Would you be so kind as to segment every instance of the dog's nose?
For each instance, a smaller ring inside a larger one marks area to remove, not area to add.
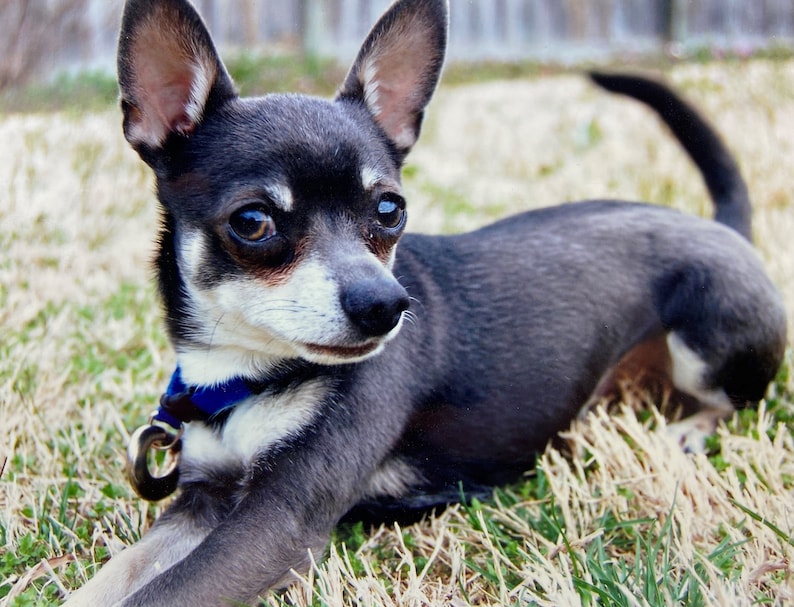
[[[342,307],[350,320],[363,334],[369,337],[382,336],[391,331],[398,323],[402,314],[409,307],[409,298],[405,289],[397,281],[382,279],[359,280],[346,289],[341,298]]]

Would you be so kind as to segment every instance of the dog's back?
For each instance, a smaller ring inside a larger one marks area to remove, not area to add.
[[[375,363],[420,380],[415,411],[401,448],[410,461],[420,462],[421,473],[441,498],[458,498],[457,482],[475,491],[518,478],[554,434],[565,429],[584,404],[607,393],[604,388],[640,349],[653,355],[654,379],[711,405],[745,406],[761,399],[780,362],[785,344],[785,321],[780,298],[752,247],[734,231],[708,220],[696,220],[662,208],[611,201],[568,204],[517,216],[472,233],[444,238],[407,235],[402,243],[395,271],[416,303],[412,308],[415,317]],[[410,492],[405,503],[427,504],[430,496]],[[434,304],[435,298],[446,298],[443,306]],[[509,273],[493,272],[509,266]]]

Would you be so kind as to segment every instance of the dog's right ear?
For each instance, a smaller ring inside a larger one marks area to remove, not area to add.
[[[237,94],[233,83],[218,55],[208,31],[195,9],[185,0],[127,0],[122,20],[118,52],[118,74],[124,118],[124,133],[130,144],[144,156],[159,151],[170,134],[189,135],[212,105],[217,105]]]

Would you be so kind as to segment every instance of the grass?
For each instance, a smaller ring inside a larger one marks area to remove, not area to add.
[[[166,383],[174,358],[165,338],[149,267],[157,218],[150,174],[124,142],[109,83],[97,82],[99,92],[59,106],[61,112],[0,114],[0,185],[0,505],[0,606],[50,605],[84,581],[111,555],[141,536],[164,507],[136,500],[123,475],[123,452],[131,430],[144,422]],[[559,445],[550,446],[522,483],[497,490],[491,500],[452,507],[412,526],[371,529],[355,526],[339,530],[326,558],[289,590],[264,598],[266,605],[786,605],[794,601],[794,439],[794,394],[791,353],[762,410],[741,412],[718,430],[707,455],[686,456],[670,440],[653,406],[636,396],[609,416],[601,409],[574,423]],[[609,196],[656,201],[701,215],[709,210],[698,175],[656,121],[637,105],[596,92],[578,75],[556,71],[505,82],[496,75],[465,82],[452,75],[431,106],[423,137],[405,169],[411,229],[431,232],[465,230],[513,211],[585,197]],[[794,63],[787,60],[736,61],[666,67],[668,77],[707,111],[737,154],[755,198],[757,245],[794,318],[794,214],[788,167],[794,166]],[[234,70],[248,91],[270,87],[256,59],[242,58]],[[277,75],[289,85],[328,93],[332,84],[315,84],[324,66],[312,66],[317,77]],[[49,108],[34,99],[15,110]],[[74,89],[91,89],[91,78]]]

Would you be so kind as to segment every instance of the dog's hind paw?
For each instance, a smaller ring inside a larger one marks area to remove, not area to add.
[[[716,431],[719,420],[724,419],[729,413],[720,408],[707,408],[667,426],[667,432],[681,447],[687,453],[706,453],[706,440]]]

